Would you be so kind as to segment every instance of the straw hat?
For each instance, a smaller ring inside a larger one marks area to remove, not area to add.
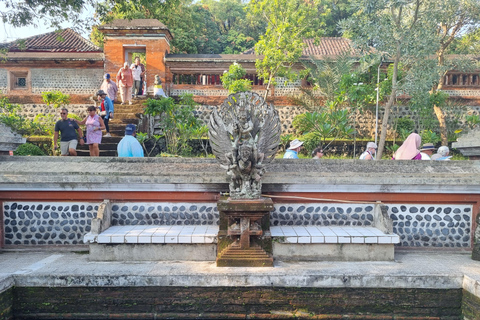
[[[290,142],[290,147],[288,149],[292,150],[297,148],[301,146],[304,142],[297,140],[299,139],[294,139],[294,140]]]

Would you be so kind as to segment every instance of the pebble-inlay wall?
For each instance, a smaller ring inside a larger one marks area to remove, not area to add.
[[[330,226],[371,226],[374,220],[373,213],[374,209],[373,205],[359,205],[337,204],[327,204],[309,203],[307,204],[275,204],[275,209],[271,214],[269,223],[273,226],[281,226],[285,225],[294,226],[307,225]]]
[[[412,247],[471,247],[472,206],[468,205],[419,205],[397,204],[388,206],[388,212],[393,221],[393,232],[401,237],[399,246]]]
[[[112,225],[218,225],[219,221],[219,214],[216,203],[136,203],[117,203],[112,206]]]
[[[65,94],[94,94],[100,86],[103,78],[103,69],[36,69],[32,68],[31,71],[32,93],[40,93],[48,91],[58,90]]]
[[[5,245],[71,245],[83,243],[83,236],[90,231],[91,219],[95,217],[98,209],[98,203],[74,203],[60,202],[44,203],[22,202],[6,202],[4,205],[4,211]]]
[[[6,94],[7,88],[8,82],[7,84],[7,79],[8,71],[5,69],[0,69],[0,93]]]
[[[99,203],[69,203],[65,202],[45,203],[21,202],[4,202],[5,245],[81,244],[84,235],[90,231],[91,218],[95,218]],[[472,205],[444,205],[424,204],[420,205],[402,204],[388,204],[388,213],[393,221],[394,233],[400,236],[401,242],[397,246],[408,247],[428,247],[469,248],[471,245]],[[216,203],[112,203],[112,225],[219,225],[219,215]],[[271,226],[291,225],[348,226],[371,226],[374,219],[374,205],[365,204],[307,203],[303,204],[275,204],[274,209],[270,216]]]

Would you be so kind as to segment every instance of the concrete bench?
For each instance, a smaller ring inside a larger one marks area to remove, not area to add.
[[[91,232],[84,237],[84,242],[90,244],[90,259],[103,261],[134,260],[149,260],[153,261],[170,260],[215,261],[217,254],[216,246],[219,229],[218,225],[111,225],[112,218],[111,204],[107,199],[99,207],[96,218],[92,220]],[[322,225],[289,225],[271,226],[270,231],[273,242],[273,255],[275,259],[286,261],[312,261],[331,260],[354,261],[381,261],[394,259],[394,244],[399,243],[399,236],[392,233],[392,223],[381,204],[376,204],[371,210],[371,226],[359,225],[326,226]]]
[[[340,244],[344,243],[361,244],[394,244],[399,243],[400,240],[398,235],[394,234],[386,234],[382,231],[374,227],[335,226],[328,227],[324,226],[276,226],[270,228],[272,237],[278,242],[283,243],[313,243]]]
[[[180,226],[158,225],[138,225],[134,226],[131,225],[127,226],[112,226],[97,235],[90,233],[84,237],[84,242],[88,243],[109,244],[167,244],[212,243],[217,243],[218,226]]]

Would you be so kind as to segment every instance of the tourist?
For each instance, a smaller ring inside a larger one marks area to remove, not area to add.
[[[312,155],[313,159],[319,159],[323,157],[324,153],[323,154],[323,149],[320,147],[318,147],[312,151]]]
[[[132,64],[131,68],[133,72],[134,76],[135,83],[134,87],[135,89],[134,94],[136,98],[139,95],[143,95],[143,81],[145,73],[145,67],[141,62],[140,64],[140,59],[137,55],[137,57],[135,57],[134,64]],[[135,72],[139,72],[138,87],[136,90],[137,86],[137,77],[135,76]],[[139,69],[141,70],[136,70]]]
[[[117,149],[118,157],[144,157],[144,152],[142,147],[138,140],[135,138],[136,134],[136,126],[133,124],[127,124],[125,130],[125,136],[118,144]]]
[[[109,75],[108,73],[104,75],[104,80],[100,88],[101,90],[105,91],[112,102],[112,104],[115,104],[118,88],[115,82],[110,79],[110,73]]]
[[[111,100],[103,90],[99,90],[97,93],[98,101],[101,103],[100,108],[100,115],[103,121],[106,129],[106,132],[105,137],[111,137],[109,129],[109,119],[113,118],[114,108],[113,104]]]
[[[393,157],[394,160],[421,160],[420,150],[418,150],[421,144],[421,137],[416,133],[411,133],[403,143],[394,154]]]
[[[75,120],[78,124],[82,125],[86,125],[86,144],[89,145],[90,156],[99,156],[99,145],[102,139],[102,131],[105,127],[104,123],[101,117],[96,114],[96,109],[94,106],[90,106],[86,109],[89,115],[82,121]]]
[[[77,156],[76,149],[79,137],[80,141],[80,145],[84,145],[83,135],[83,131],[74,120],[68,118],[68,111],[66,108],[62,108],[60,113],[61,119],[56,122],[54,130],[54,149],[58,149],[57,142],[59,136],[59,132],[61,133],[60,148],[62,156]],[[78,131],[78,137],[76,136]]]
[[[431,156],[431,160],[442,161],[449,161],[452,156],[449,156],[449,150],[448,146],[442,146],[438,148],[437,153]]]
[[[425,143],[420,150],[421,160],[431,160],[431,158],[430,158],[433,154],[433,153],[436,149],[433,143]]]
[[[376,152],[377,146],[374,142],[368,142],[366,146],[366,148],[365,152],[362,153],[359,158],[361,160],[375,160],[375,156],[374,156]]]
[[[127,102],[127,100],[130,105],[132,104],[131,98],[132,100],[132,96],[133,76],[132,71],[128,66],[128,62],[125,62],[123,67],[118,71],[117,76],[117,84],[120,89],[120,93],[122,101],[122,105],[126,103]]]
[[[290,146],[286,152],[285,153],[283,158],[286,159],[299,159],[298,154],[299,151],[301,150],[303,142],[298,140],[299,139],[294,139],[294,140],[290,142]]]

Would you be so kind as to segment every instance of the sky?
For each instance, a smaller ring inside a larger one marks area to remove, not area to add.
[[[42,22],[37,22],[37,26],[31,26],[19,28],[15,28],[10,25],[4,23],[0,21],[0,43],[10,42],[18,39],[22,39],[46,33],[55,31],[55,28],[50,28]],[[83,12],[82,17],[90,15],[93,15],[93,7]],[[81,35],[87,39],[89,38],[89,30],[84,30],[86,31],[81,32],[80,31]],[[63,23],[62,26],[64,28],[70,28],[75,27],[69,23]],[[2,1],[0,3],[0,10],[4,9]]]

